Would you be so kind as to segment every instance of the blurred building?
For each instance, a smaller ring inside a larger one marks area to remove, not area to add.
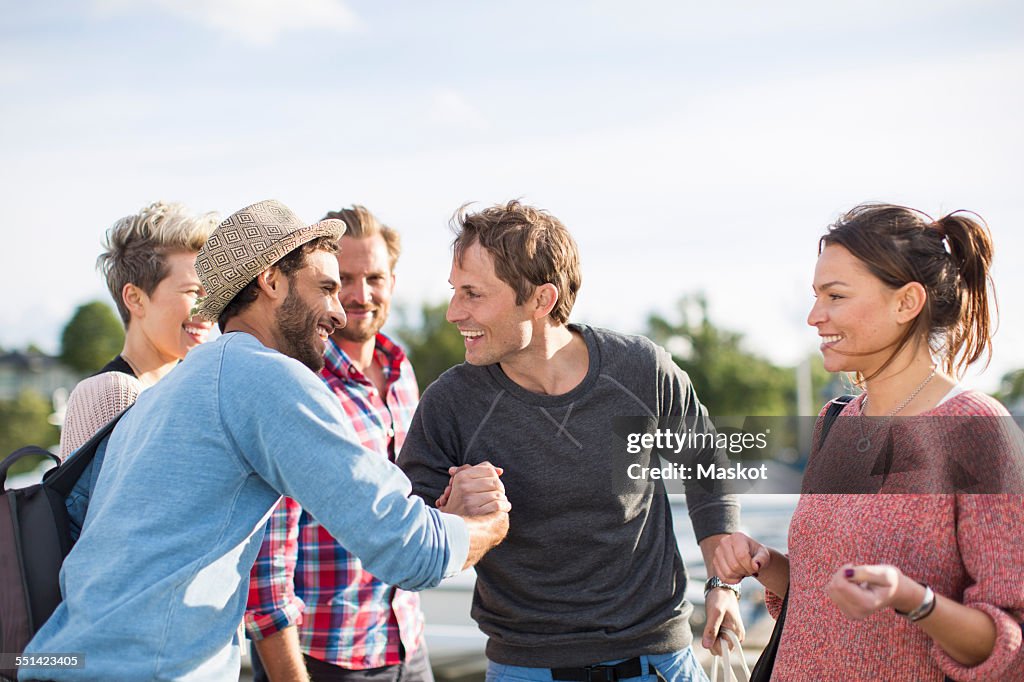
[[[69,392],[81,378],[81,375],[67,368],[56,358],[34,349],[30,349],[23,351],[11,351],[0,354],[0,400],[15,400],[23,391],[33,391],[48,399],[52,398],[55,392]]]

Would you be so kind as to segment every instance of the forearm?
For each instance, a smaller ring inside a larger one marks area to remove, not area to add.
[[[964,666],[974,666],[984,661],[992,654],[996,639],[996,625],[986,613],[937,594],[936,603],[931,614],[914,623],[951,657]],[[917,607],[924,598],[924,587],[903,575],[899,586],[897,595],[892,604],[894,608],[907,612]]]
[[[297,631],[293,625],[262,639],[254,642],[261,661],[268,677],[271,682],[309,682],[309,677],[307,673],[298,640]]]
[[[786,555],[773,548],[767,548],[771,558],[767,565],[760,570],[755,578],[768,590],[782,598],[787,594],[789,586],[789,560]]]
[[[715,575],[715,570],[713,565],[713,561],[716,549],[723,538],[727,537],[727,534],[714,534],[706,537],[698,543],[701,550],[708,577]]]
[[[469,549],[463,570],[475,565],[488,551],[499,544],[505,537],[508,531],[509,523],[508,513],[503,512],[493,512],[487,515],[477,516],[465,516],[461,517],[465,523],[469,532]]]

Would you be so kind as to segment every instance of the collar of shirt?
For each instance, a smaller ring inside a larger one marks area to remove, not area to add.
[[[324,357],[325,364],[322,373],[343,382],[352,382],[373,385],[359,368],[355,366],[350,357],[333,339],[329,338]],[[375,338],[374,361],[380,365],[384,373],[386,385],[389,391],[401,376],[401,366],[406,357],[404,351],[384,334],[378,333]]]

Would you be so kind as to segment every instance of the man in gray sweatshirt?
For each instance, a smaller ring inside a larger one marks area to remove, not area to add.
[[[412,482],[414,492],[430,503],[444,503],[454,486],[469,504],[490,501],[501,484],[512,506],[508,538],[478,564],[472,615],[487,636],[488,682],[501,678],[545,681],[609,682],[660,675],[669,681],[706,679],[693,655],[688,619],[693,607],[684,598],[687,576],[678,550],[663,481],[653,478],[622,486],[623,440],[614,433],[616,417],[642,417],[652,430],[674,417],[696,432],[714,431],[691,383],[666,351],[646,339],[567,322],[581,281],[577,247],[562,223],[546,212],[513,201],[472,214],[462,208],[453,222],[457,231],[450,282],[454,290],[446,318],[464,335],[466,362],[447,371],[424,392],[398,462]],[[738,505],[733,497],[694,485],[686,485],[689,514],[710,575],[712,557],[720,539],[737,528]],[[744,635],[734,586],[709,581],[705,646],[713,644],[720,625]],[[657,451],[649,446],[631,460],[648,467]]]

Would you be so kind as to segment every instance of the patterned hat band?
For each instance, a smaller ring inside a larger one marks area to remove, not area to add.
[[[223,221],[210,236],[197,255],[196,271],[207,293],[205,297],[198,300],[192,313],[215,322],[227,305],[252,281],[262,272],[299,246],[319,237],[329,237],[337,241],[345,231],[345,222],[335,219],[326,220],[310,225],[305,224],[288,208],[277,200],[266,200],[239,210]]]

